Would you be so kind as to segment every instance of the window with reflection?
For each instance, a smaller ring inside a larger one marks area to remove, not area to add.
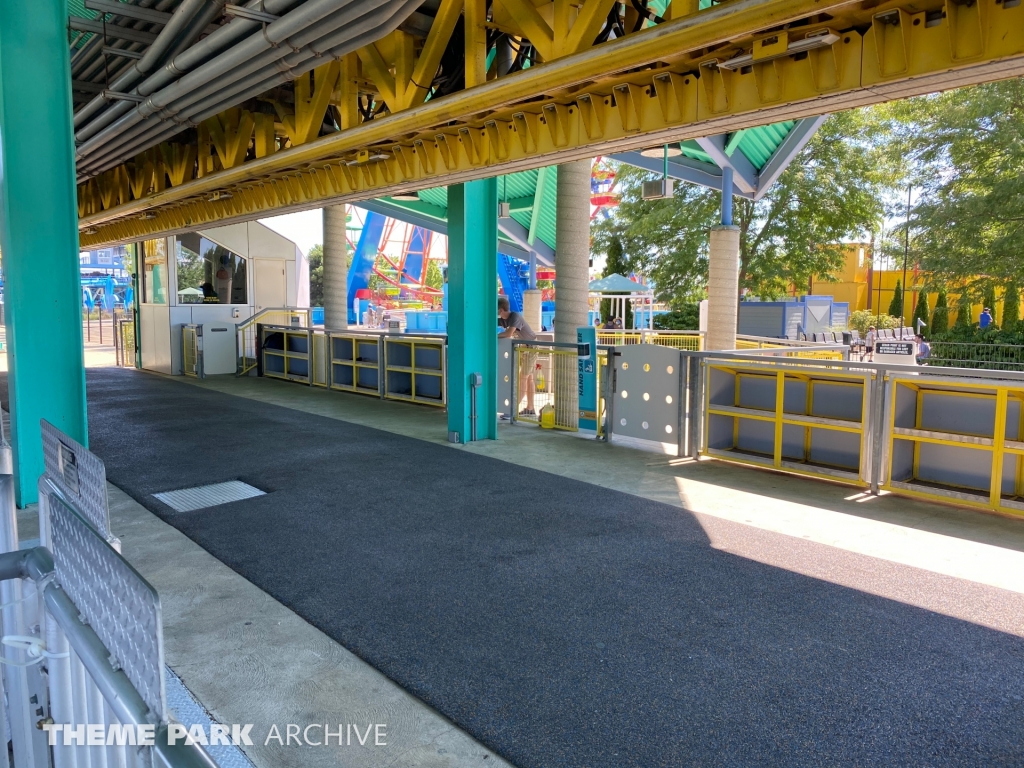
[[[167,304],[168,277],[167,252],[167,241],[165,237],[141,242],[143,267],[142,273],[143,303],[152,304]]]
[[[247,288],[246,259],[195,232],[176,237],[177,294],[178,304],[247,304]]]

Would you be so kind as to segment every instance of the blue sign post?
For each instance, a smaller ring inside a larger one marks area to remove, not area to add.
[[[580,429],[592,430],[596,431],[598,424],[597,405],[598,401],[597,392],[597,369],[598,361],[596,328],[592,326],[577,327],[578,385],[578,405],[579,409],[578,424]]]

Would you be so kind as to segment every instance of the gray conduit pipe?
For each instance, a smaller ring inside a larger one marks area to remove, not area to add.
[[[220,100],[212,99],[201,105],[206,110],[189,121],[197,125],[229,108],[233,104],[264,92],[275,86],[306,73],[312,68],[308,67],[302,71],[276,72],[265,80],[257,81],[255,77],[248,78],[246,83],[253,83],[244,95],[220,96]],[[373,29],[327,51],[320,59],[338,58],[371,43],[392,32],[421,4],[421,0],[406,0],[399,10],[391,15],[383,27]],[[139,147],[159,143],[181,131],[182,126],[158,123],[153,127],[143,128],[131,146],[119,157],[113,157],[113,153],[107,153],[96,162],[103,163],[98,173],[133,157],[139,152]]]
[[[156,39],[146,50],[141,59],[134,62],[124,74],[119,77],[110,85],[110,89],[116,91],[125,91],[133,86],[162,62],[174,43],[192,20],[210,0],[182,0],[181,4],[176,8],[168,22],[160,32]],[[91,101],[73,117],[76,128],[97,113],[107,104],[107,100],[102,94]]]
[[[283,72],[274,67],[267,79],[259,80],[259,73],[246,79],[244,93],[214,97],[199,106],[204,110],[189,120],[189,124],[197,124],[248,98],[261,94],[273,87],[308,72],[312,67],[308,66]],[[156,123],[153,127],[138,135],[136,139],[122,149],[104,153],[103,157],[94,160],[98,168],[97,173],[135,156],[142,148],[159,143],[179,133],[183,126],[179,124]],[[379,26],[333,48],[320,57],[321,61],[340,57],[382,37],[397,28],[405,18],[421,4],[421,0],[406,0],[399,10],[386,20],[383,29]]]
[[[237,17],[172,59],[168,64],[148,77],[134,90],[138,95],[147,96],[171,83],[177,78],[225,51],[248,34],[261,28],[259,22]],[[76,141],[80,143],[87,140],[109,124],[134,108],[131,102],[120,102],[76,133]],[[265,10],[270,13],[279,13],[295,5],[297,0],[265,0]],[[260,8],[260,0],[250,0],[246,7]]]
[[[229,48],[226,52],[203,64],[168,87],[147,97],[145,101],[124,117],[87,141],[78,150],[78,156],[84,158],[104,144],[108,145],[114,137],[128,130],[150,115],[158,112],[171,101],[212,80],[228,75],[232,69],[282,43],[290,36],[310,25],[317,23],[341,5],[346,5],[354,0],[310,0],[262,29],[261,34],[253,34],[241,42]],[[251,22],[254,28],[259,28],[259,24]]]
[[[276,57],[285,61],[271,59],[271,63],[226,90],[222,81],[217,83],[218,89],[206,88],[199,95],[210,94],[197,106],[187,111],[194,116],[167,126],[158,133],[142,127],[131,126],[129,137],[115,142],[117,146],[108,145],[100,149],[98,155],[91,156],[81,170],[85,172],[98,172],[109,163],[114,164],[137,153],[143,141],[161,140],[180,132],[183,123],[194,124],[233,105],[307,72],[320,61],[326,61],[352,51],[392,31],[420,4],[417,0],[408,0],[383,18],[363,1],[358,8],[331,15],[331,22],[346,26],[333,32],[323,23],[314,34],[309,33],[287,39],[288,45],[296,47],[301,43],[306,43],[306,49]],[[364,16],[353,23],[349,22],[357,9]],[[178,104],[174,104],[173,110],[178,111]],[[193,101],[194,93],[186,99]],[[373,21],[380,22],[373,27]]]
[[[94,35],[72,58],[72,68],[73,76],[77,79],[87,79],[104,65],[104,59],[101,49],[106,43],[102,35]],[[117,27],[142,31],[152,31],[154,27],[153,23],[119,16],[119,21],[112,21],[107,23],[108,30],[116,31]],[[135,4],[139,7],[165,11],[174,4],[174,0],[161,0],[156,3],[149,0]],[[145,46],[138,43],[130,43],[125,47],[129,50],[144,52]]]

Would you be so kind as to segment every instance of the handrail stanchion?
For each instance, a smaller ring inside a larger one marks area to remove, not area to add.
[[[697,460],[700,456],[702,427],[706,414],[704,410],[704,387],[707,370],[700,355],[692,355],[691,360],[691,370],[693,374],[693,384],[691,388],[690,455],[692,459]]]
[[[518,387],[519,371],[519,344],[513,338],[511,347],[512,351],[511,356],[511,361],[512,371],[511,373],[510,422],[514,424],[517,420],[519,408],[518,409],[519,397]]]
[[[683,457],[685,453],[687,437],[686,423],[688,402],[689,371],[687,358],[680,349],[678,366],[679,376],[679,384],[677,397],[678,411],[679,416],[676,427],[677,443],[677,457]]]
[[[50,656],[48,660],[49,691],[51,716],[55,723],[75,723],[72,702],[70,646],[66,636],[56,621],[48,612],[44,612],[46,646]],[[65,746],[62,739],[57,739],[53,749],[54,768],[76,768],[75,756],[70,745]]]
[[[867,417],[869,421],[871,438],[870,446],[870,492],[874,495],[878,495],[879,491],[884,449],[885,403],[886,378],[884,368],[874,371],[874,377],[872,395],[872,404]]]
[[[45,734],[35,727],[34,709],[30,705],[30,697],[41,694],[41,685],[31,685],[29,675],[39,678],[38,666],[21,666],[31,660],[24,648],[10,647],[5,651],[17,665],[3,664],[4,689],[7,695],[8,709],[15,764],[18,768],[46,768],[49,762]],[[20,578],[0,581],[0,601],[4,605],[0,612],[4,635],[28,635],[23,610],[23,584]],[[0,475],[0,548],[5,552],[18,552],[19,546],[13,475]]]

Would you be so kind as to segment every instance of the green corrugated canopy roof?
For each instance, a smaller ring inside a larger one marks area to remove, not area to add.
[[[510,204],[512,219],[520,224],[526,231],[551,248],[555,249],[557,166],[499,176],[497,185],[499,200]],[[440,223],[447,221],[447,187],[443,186],[418,191],[419,201],[407,201],[390,198],[381,198],[387,203],[436,220]],[[498,237],[507,242],[513,241],[500,232]]]

